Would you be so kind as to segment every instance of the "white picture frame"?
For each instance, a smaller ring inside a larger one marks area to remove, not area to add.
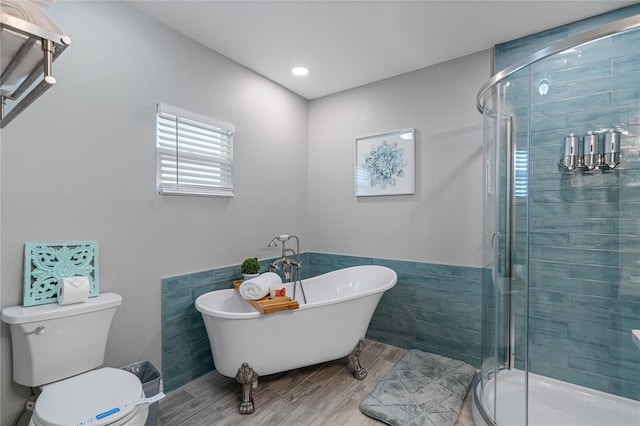
[[[355,197],[415,194],[415,130],[411,127],[390,132],[369,136],[355,138],[354,189]]]

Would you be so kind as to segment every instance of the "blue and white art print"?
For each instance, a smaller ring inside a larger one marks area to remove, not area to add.
[[[355,143],[355,196],[363,196],[415,194],[415,158],[414,129],[410,128],[378,135],[356,138]]]

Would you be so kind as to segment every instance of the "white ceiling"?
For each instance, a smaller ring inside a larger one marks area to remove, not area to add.
[[[237,1],[178,0],[128,0],[127,3],[179,32],[308,99],[313,99],[394,76],[490,48],[496,44],[592,16],[635,3],[635,1],[541,1],[484,1],[480,0],[456,1]],[[289,70],[298,64],[311,68],[307,77],[294,77]]]

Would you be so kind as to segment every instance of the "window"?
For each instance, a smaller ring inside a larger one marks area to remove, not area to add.
[[[526,197],[528,190],[528,151],[516,151],[515,158],[515,195],[521,197]]]
[[[232,167],[233,163],[233,135],[235,131],[235,125],[216,120],[164,104],[158,104],[156,128],[157,172],[158,194],[233,197]]]

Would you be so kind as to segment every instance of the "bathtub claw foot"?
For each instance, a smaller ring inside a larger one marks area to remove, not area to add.
[[[366,370],[360,365],[359,358],[362,352],[363,348],[363,338],[361,338],[348,356],[350,368],[351,368],[353,377],[358,380],[363,380],[366,378],[367,374]]]
[[[235,377],[238,382],[242,385],[242,400],[239,407],[239,414],[251,414],[254,410],[254,405],[252,395],[253,382],[257,382],[258,375],[247,363],[243,363],[239,369]]]
[[[240,404],[239,409],[239,413],[242,414],[252,414],[254,410],[253,400],[249,400],[251,401],[242,401]]]

